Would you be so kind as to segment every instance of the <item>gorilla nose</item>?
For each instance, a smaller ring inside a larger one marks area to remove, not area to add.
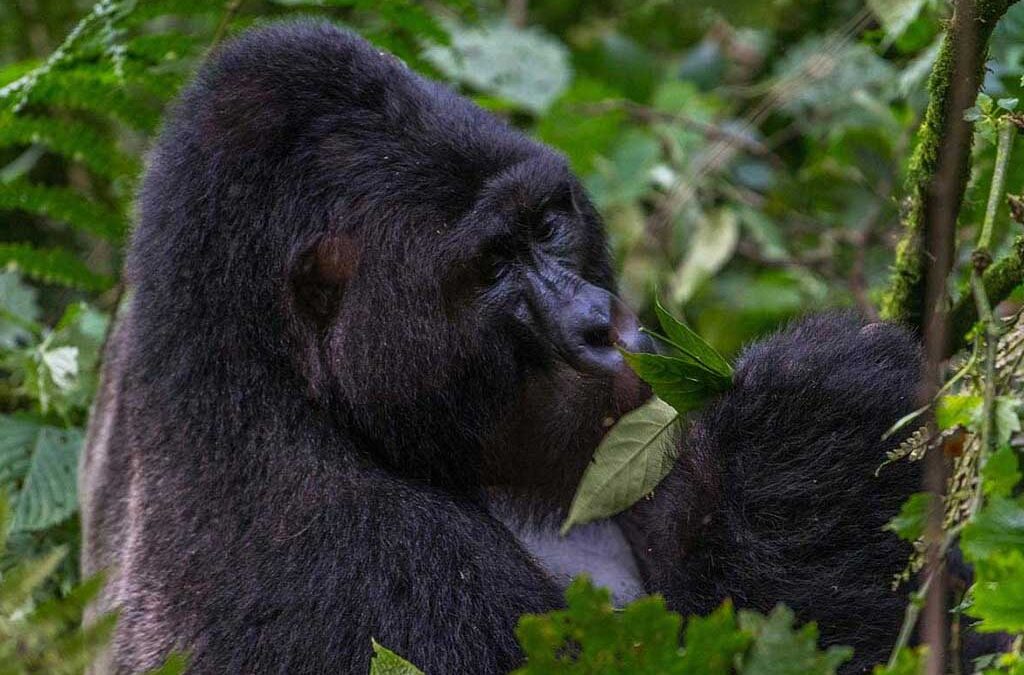
[[[608,292],[595,286],[587,286],[577,294],[569,323],[569,356],[574,366],[584,371],[608,374],[614,373],[624,367],[624,361],[618,348],[633,352],[654,352],[655,348],[652,338],[641,330],[637,317],[620,299]]]

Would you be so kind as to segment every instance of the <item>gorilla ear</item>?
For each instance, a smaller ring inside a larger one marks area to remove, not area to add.
[[[291,285],[296,308],[301,315],[314,322],[319,328],[326,328],[333,320],[338,311],[347,285],[354,276],[358,266],[359,250],[357,242],[350,236],[343,234],[329,234],[318,239],[301,253],[291,275]]]

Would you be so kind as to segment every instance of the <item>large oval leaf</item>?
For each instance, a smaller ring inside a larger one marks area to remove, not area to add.
[[[675,458],[675,433],[680,415],[673,407],[658,398],[654,398],[646,404],[622,417],[601,442],[580,483],[561,531],[565,535],[573,526],[609,517],[629,507],[655,488],[669,471]]]

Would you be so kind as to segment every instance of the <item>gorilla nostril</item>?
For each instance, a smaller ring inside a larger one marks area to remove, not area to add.
[[[590,347],[603,348],[612,347],[614,343],[611,326],[607,325],[594,325],[584,329],[582,333],[583,343]]]

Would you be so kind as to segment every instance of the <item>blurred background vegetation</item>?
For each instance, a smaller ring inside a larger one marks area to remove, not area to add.
[[[10,534],[0,573],[63,546],[66,553],[31,592],[62,595],[75,587],[77,576],[76,466],[105,331],[124,291],[119,275],[133,216],[133,198],[147,149],[166,106],[211,46],[254,23],[301,14],[324,15],[352,28],[429,76],[446,80],[510,122],[564,152],[585,182],[606,221],[625,299],[651,321],[654,295],[727,355],[799,313],[840,305],[876,317],[899,236],[903,178],[927,98],[925,86],[951,7],[940,0],[567,0],[436,0],[227,0],[0,0],[0,485],[11,497]],[[1015,110],[1024,74],[1024,4],[1018,4],[1000,22],[992,38],[984,85],[990,107]],[[960,220],[961,255],[953,277],[963,283],[970,271],[968,258],[983,217],[995,158],[994,142],[974,145],[973,175]],[[1001,202],[991,247],[998,257],[1009,249],[1019,229]],[[1024,160],[1009,163],[1008,191],[1024,189]],[[1024,300],[1020,287],[1001,307],[1009,312]]]

